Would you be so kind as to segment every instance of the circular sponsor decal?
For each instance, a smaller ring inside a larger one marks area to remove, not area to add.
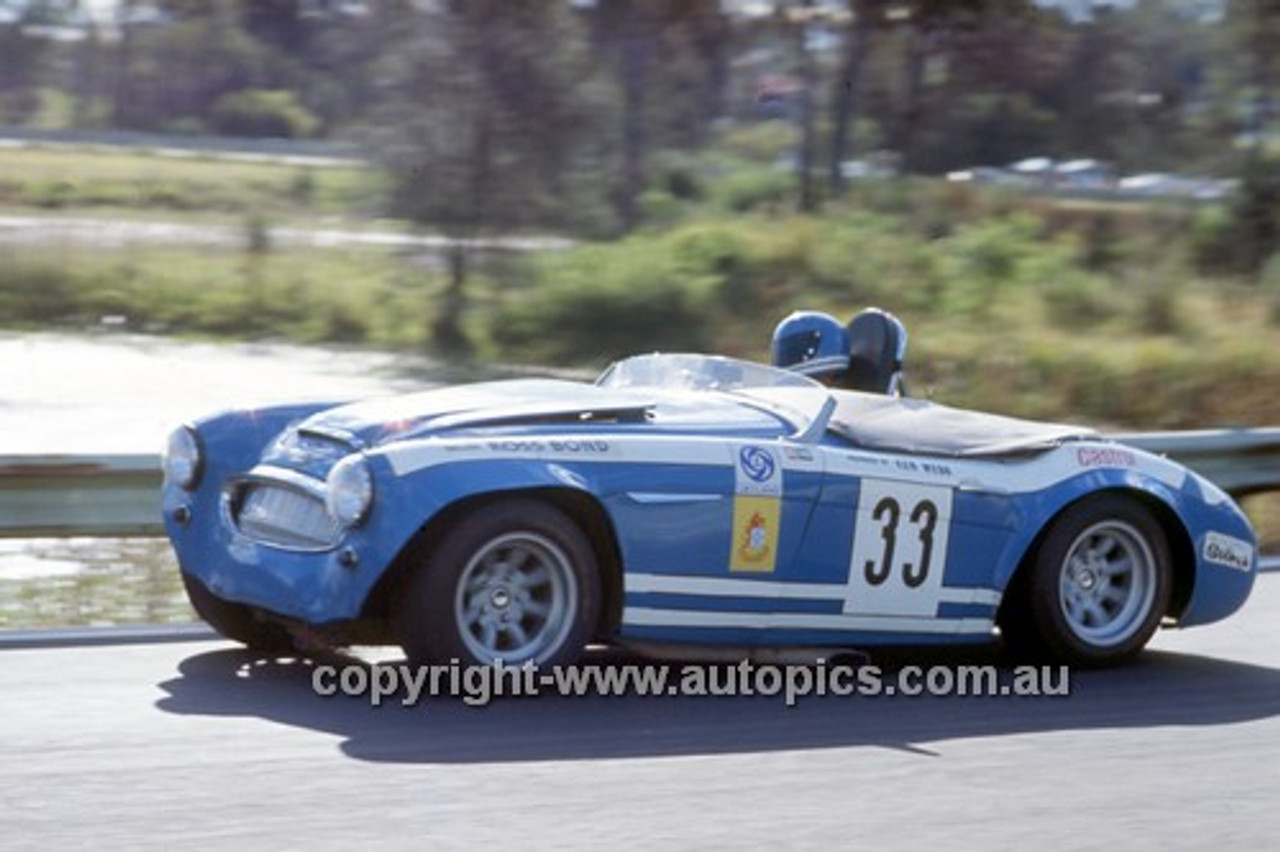
[[[742,470],[749,479],[759,483],[766,482],[774,476],[776,469],[776,464],[771,453],[758,447],[746,446],[740,450],[739,459]]]

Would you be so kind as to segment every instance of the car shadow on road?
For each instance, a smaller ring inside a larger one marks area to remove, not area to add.
[[[1052,697],[895,695],[807,696],[788,708],[780,695],[717,697],[539,695],[499,698],[480,708],[455,697],[430,699],[405,707],[402,693],[375,707],[367,697],[321,696],[313,690],[313,675],[318,665],[371,665],[353,658],[323,655],[312,658],[264,658],[242,650],[220,650],[190,656],[180,664],[177,677],[158,684],[167,695],[156,703],[164,713],[254,718],[342,737],[341,751],[358,760],[395,763],[473,763],[723,754],[860,746],[891,748],[927,756],[939,754],[939,744],[952,739],[1087,729],[1222,725],[1280,716],[1280,670],[1189,654],[1149,651],[1125,668],[1069,672],[1069,695]],[[963,652],[901,652],[875,659],[889,683],[908,667],[998,665],[1001,683],[1012,683],[1014,670],[995,648],[981,648]],[[586,660],[609,668],[636,661],[605,651]]]

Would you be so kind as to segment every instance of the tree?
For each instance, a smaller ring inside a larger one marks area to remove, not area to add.
[[[615,78],[621,91],[619,174],[615,182],[613,200],[621,228],[630,231],[640,222],[638,200],[646,181],[646,161],[650,143],[649,121],[646,116],[647,94],[655,61],[658,26],[650,8],[644,3],[631,0],[605,0],[597,5],[593,20],[593,41],[598,56],[605,56],[612,52]]]
[[[890,123],[890,145],[899,155],[906,171],[939,172],[967,165],[1003,163],[1026,155],[1051,139],[1051,118],[1038,109],[1036,93],[1064,61],[1054,15],[1034,7],[1029,0],[914,0],[905,13],[901,94]]]
[[[306,53],[312,32],[311,21],[320,16],[307,14],[313,5],[305,0],[251,0],[243,3],[242,19],[244,28],[259,41],[291,56],[301,56]]]
[[[878,10],[876,0],[849,0],[851,19],[851,32],[847,35],[843,58],[832,101],[832,136],[828,174],[829,191],[834,195],[842,194],[846,185],[842,163],[849,157],[850,133],[859,116],[859,99],[863,68],[871,47],[871,36]]]
[[[133,1],[122,5],[120,14],[125,18],[120,45],[120,68],[114,122],[119,126],[150,130],[162,130],[187,125],[200,130],[213,105],[223,96],[254,87],[271,88],[272,79],[268,73],[269,51],[242,29],[238,3],[203,4],[184,0],[168,0],[161,8],[169,18],[161,24],[140,25],[131,19],[136,10]]]
[[[610,68],[620,92],[619,160],[613,199],[621,228],[628,231],[640,222],[638,199],[647,184],[647,161],[652,150],[663,148],[694,149],[705,141],[712,120],[722,113],[728,76],[730,27],[719,0],[598,0],[588,14],[592,46],[596,59]]]
[[[300,67],[297,85],[303,104],[321,120],[323,132],[341,132],[346,128],[360,125],[376,108],[380,94],[377,71],[388,46],[397,43],[403,12],[401,0],[368,0],[364,14],[345,13],[342,3],[330,2],[331,11],[322,16],[317,16],[313,6],[306,20],[307,38],[286,40],[301,43],[302,54],[297,57]]]
[[[1065,22],[1025,0],[846,0],[849,21],[830,99],[830,141],[827,152],[827,184],[834,195],[844,190],[841,164],[849,158],[853,130],[863,121],[878,134],[906,171],[937,172],[977,163],[1008,162],[1050,139],[1052,118],[1039,104],[1039,93],[1064,62]]]
[[[1241,119],[1242,126],[1250,135],[1254,156],[1262,150],[1261,137],[1268,125],[1276,119],[1275,89],[1280,83],[1280,0],[1228,0],[1223,24],[1224,50],[1217,58],[1223,68],[1223,81],[1231,88],[1221,96]]]
[[[39,103],[39,87],[44,67],[47,44],[46,40],[32,37],[27,34],[20,22],[0,24],[0,121],[18,123],[23,121],[36,111]]]
[[[387,28],[399,20],[407,0],[368,0],[359,6],[339,0],[240,0],[242,27],[266,50],[268,89],[294,91],[298,103],[319,119],[323,131],[333,131],[357,122],[373,108],[377,94],[375,69],[386,45],[396,40],[396,34]]]
[[[815,92],[818,76],[814,58],[809,43],[811,29],[814,25],[814,0],[801,0],[796,28],[796,40],[800,81],[799,104],[800,141],[797,167],[799,184],[798,201],[800,211],[808,214],[817,209],[817,200],[813,185],[813,169],[815,162],[816,128]]]
[[[1268,151],[1269,126],[1277,117],[1273,93],[1280,71],[1280,0],[1232,0],[1226,4],[1222,20],[1214,30],[1203,88],[1209,135],[1218,143],[1218,172],[1232,174],[1239,182],[1238,188],[1222,209],[1204,212],[1193,250],[1198,265],[1208,270],[1250,276],[1261,274],[1280,250],[1280,156]]]
[[[559,0],[461,0],[426,11],[402,11],[402,38],[387,47],[385,103],[375,116],[371,144],[392,182],[392,212],[451,236],[448,284],[432,328],[433,347],[447,355],[466,355],[470,347],[461,325],[472,255],[477,239],[530,227],[573,226],[584,194],[601,172],[603,153],[597,147],[603,102],[598,96],[579,23]]]

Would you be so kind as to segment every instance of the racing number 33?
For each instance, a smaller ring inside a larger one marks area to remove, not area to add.
[[[869,585],[878,586],[887,581],[895,565],[894,560],[902,507],[895,496],[885,496],[879,500],[872,512],[872,518],[882,524],[883,551],[879,560],[866,560],[864,574]],[[916,588],[923,584],[928,575],[933,551],[933,538],[938,518],[938,507],[931,499],[921,499],[910,511],[910,522],[917,528],[921,549],[918,563],[909,561],[902,562],[902,581],[910,588]]]
[[[923,616],[934,616],[939,599],[951,516],[951,492],[949,488],[870,479],[863,481],[854,527],[853,549],[844,611],[848,613]]]

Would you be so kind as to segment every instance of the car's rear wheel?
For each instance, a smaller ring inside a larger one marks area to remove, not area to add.
[[[444,664],[456,659],[464,664],[561,664],[577,659],[594,630],[600,606],[600,579],[594,551],[579,525],[555,507],[532,499],[514,499],[478,508],[419,550],[395,619],[401,645],[411,661]]]
[[[188,598],[195,612],[216,631],[223,636],[243,644],[253,650],[271,653],[281,653],[295,650],[291,634],[281,625],[262,620],[247,606],[223,599],[214,594],[199,580],[185,572],[181,573]]]
[[[1135,500],[1109,493],[1075,504],[1053,521],[1042,540],[1025,577],[1009,591],[1015,596],[1001,617],[1002,632],[1014,652],[1045,652],[1064,663],[1085,666],[1109,665],[1129,659],[1147,645],[1167,607],[1171,586],[1169,545],[1157,521]]]

